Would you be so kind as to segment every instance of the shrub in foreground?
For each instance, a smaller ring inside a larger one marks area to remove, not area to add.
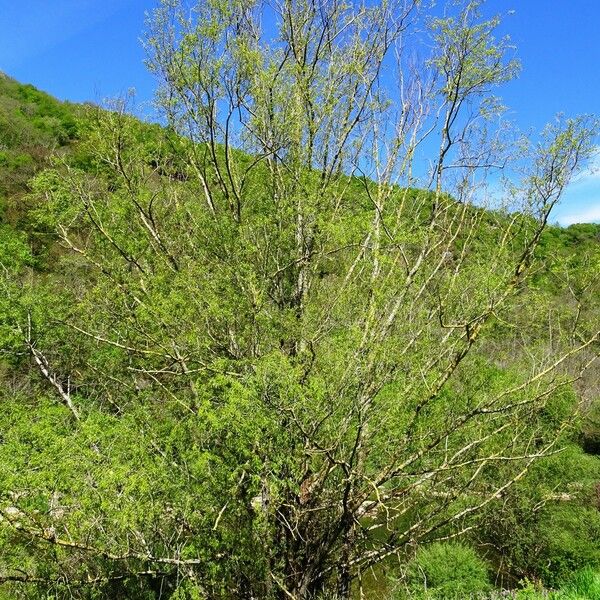
[[[407,584],[412,596],[422,591],[430,598],[459,598],[478,595],[491,589],[487,564],[477,554],[471,547],[458,543],[436,543],[429,546],[421,548],[409,565],[407,571]]]

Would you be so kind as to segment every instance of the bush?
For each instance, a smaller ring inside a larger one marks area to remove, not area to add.
[[[407,582],[408,588],[413,595],[425,592],[427,597],[444,599],[465,597],[487,591],[491,588],[487,564],[472,548],[458,543],[437,543],[419,550],[407,568]]]
[[[574,572],[592,572],[589,570],[600,568],[600,514],[595,507],[582,507],[566,504],[545,512],[545,518],[539,527],[540,543],[545,547],[538,559],[539,565],[538,570],[546,585],[553,587],[559,587],[562,581],[569,580],[570,574]]]
[[[503,583],[511,583],[521,578],[530,577],[541,580],[547,588],[558,589],[571,574],[587,567],[594,569],[600,568],[600,513],[594,504],[600,461],[597,457],[586,455],[581,448],[572,442],[568,442],[563,451],[539,462],[531,468],[528,474],[496,503],[491,503],[482,516],[481,524],[476,533],[475,542],[495,548],[495,554],[491,562],[503,565],[503,572],[507,577]]]

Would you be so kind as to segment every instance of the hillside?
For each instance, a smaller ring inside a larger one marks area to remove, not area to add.
[[[23,85],[0,73],[0,199],[6,218],[11,218],[10,209],[18,210],[18,201],[28,190],[27,184],[33,175],[48,164],[49,157],[54,153],[69,146],[76,137],[76,121],[78,108],[73,105],[61,103],[30,85]]]
[[[293,172],[228,147],[194,144],[171,129],[141,122],[123,112],[62,103],[28,85],[0,75],[0,403],[0,598],[192,598],[276,597],[278,578],[316,569],[311,585],[323,587],[346,554],[360,548],[361,569],[378,569],[371,597],[390,592],[403,571],[395,559],[410,563],[415,548],[463,533],[466,560],[485,560],[494,584],[511,588],[527,577],[558,588],[573,571],[600,569],[600,449],[600,392],[597,366],[579,372],[599,351],[592,340],[600,312],[600,225],[547,226],[534,246],[538,224],[532,216],[487,212],[430,191],[379,186],[367,178],[323,174],[300,167]],[[339,490],[345,490],[360,526],[332,556],[323,552],[347,518],[338,506]],[[310,239],[298,240],[298,222],[313,227]],[[403,262],[426,266],[414,274]],[[554,355],[566,357],[550,372]],[[442,210],[439,225],[429,215]],[[382,560],[370,561],[376,547]]]

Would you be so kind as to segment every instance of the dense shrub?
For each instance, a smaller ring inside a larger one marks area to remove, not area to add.
[[[487,564],[471,547],[458,543],[436,543],[429,546],[421,548],[408,566],[406,577],[408,589],[413,597],[419,597],[422,591],[428,598],[448,599],[465,597],[490,590],[490,583]]]
[[[529,578],[540,579],[547,588],[557,589],[569,575],[586,567],[595,568],[600,567],[600,513],[595,505],[600,462],[597,457],[585,454],[577,444],[568,441],[562,451],[537,463],[522,480],[495,502],[490,504],[482,516],[474,537],[475,543],[494,549],[493,563],[500,567],[497,584],[510,587],[519,579]]]

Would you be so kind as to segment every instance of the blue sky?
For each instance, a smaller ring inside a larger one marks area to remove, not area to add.
[[[0,69],[19,80],[30,83],[60,98],[74,101],[97,100],[124,94],[129,88],[136,88],[140,111],[152,97],[154,82],[143,66],[144,53],[140,41],[144,27],[144,14],[156,5],[152,0],[0,0]],[[556,0],[488,0],[485,13],[505,15],[500,31],[511,36],[523,66],[519,79],[506,85],[501,94],[506,104],[511,107],[511,115],[524,130],[538,130],[560,112],[570,115],[585,113],[600,113],[600,45],[596,36],[600,26],[600,3],[595,0],[571,0],[567,3]],[[600,177],[600,157],[570,187],[554,218],[565,224],[581,221],[600,221]]]

